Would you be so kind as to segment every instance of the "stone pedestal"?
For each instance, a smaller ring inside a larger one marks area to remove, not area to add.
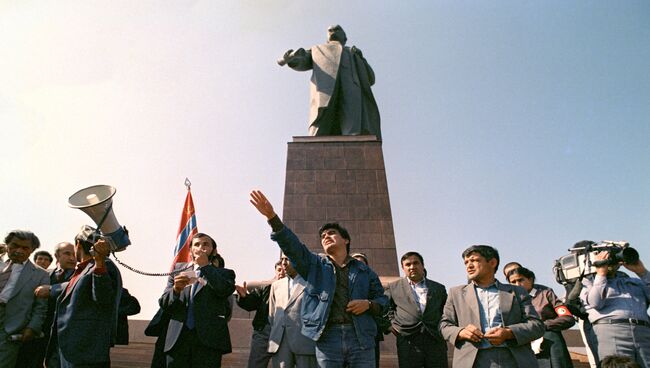
[[[399,276],[398,265],[390,204],[381,142],[374,136],[310,136],[308,137],[294,137],[293,142],[288,143],[283,220],[313,252],[322,252],[318,231],[320,226],[328,222],[337,222],[349,230],[351,238],[351,253],[363,251],[369,258],[370,266],[381,276]]]

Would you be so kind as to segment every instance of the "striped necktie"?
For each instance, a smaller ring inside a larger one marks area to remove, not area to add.
[[[7,284],[11,275],[11,270],[13,265],[14,264],[10,262],[8,266],[0,273],[0,292],[2,291]]]

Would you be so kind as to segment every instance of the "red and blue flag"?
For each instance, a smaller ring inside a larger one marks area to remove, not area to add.
[[[192,236],[198,233],[194,205],[189,185],[184,205],[174,251],[174,259],[170,269],[173,270],[176,263],[181,262],[192,262],[191,252],[190,252]]]

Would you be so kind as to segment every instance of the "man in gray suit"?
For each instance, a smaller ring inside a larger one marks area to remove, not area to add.
[[[41,245],[36,235],[29,231],[13,230],[6,236],[5,241],[8,250],[9,262],[0,273],[0,342],[0,367],[5,368],[14,367],[21,343],[31,341],[41,333],[44,320],[47,309],[47,300],[35,299],[34,290],[41,285],[49,285],[49,280],[47,272],[41,268],[34,265],[29,259],[30,254]]]
[[[391,321],[391,329],[396,338],[399,368],[436,367],[446,368],[448,364],[447,359],[447,345],[440,333],[438,327],[447,296],[444,285],[426,278],[423,258],[418,252],[408,252],[401,257],[401,263],[405,276],[389,284],[385,291],[389,299],[389,311],[388,316]]]
[[[531,304],[530,297],[522,287],[499,283],[495,276],[499,263],[499,254],[495,248],[485,245],[474,245],[465,250],[462,255],[465,265],[469,283],[450,289],[440,325],[442,336],[454,346],[453,367],[495,367],[537,367],[537,361],[530,347],[530,342],[544,335],[545,327]]]
[[[271,326],[268,352],[273,353],[272,362],[274,368],[308,368],[317,367],[317,362],[315,356],[315,342],[301,334],[302,324],[300,314],[305,285],[305,281],[292,266],[287,256],[282,255],[281,260],[282,265],[286,272],[286,277],[272,283],[269,299],[269,322]]]

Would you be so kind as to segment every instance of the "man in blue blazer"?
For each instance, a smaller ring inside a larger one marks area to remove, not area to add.
[[[83,226],[81,232],[75,237],[75,255],[78,263],[70,280],[51,288],[52,297],[57,297],[55,314],[51,332],[51,339],[48,349],[48,356],[56,346],[52,343],[57,340],[61,368],[90,367],[110,367],[110,348],[114,345],[117,325],[117,313],[122,285],[121,275],[115,264],[108,259],[109,247],[107,242],[96,236],[95,229],[89,226]],[[37,294],[42,295],[38,289]]]
[[[40,245],[39,239],[30,231],[15,230],[9,233],[5,239],[7,246],[9,258],[8,264],[0,270],[0,367],[14,367],[21,343],[31,341],[40,334],[47,309],[47,300],[35,299],[34,291],[39,285],[49,285],[48,275],[46,271],[32,263],[29,259],[30,254]]]
[[[227,321],[229,310],[228,298],[235,290],[235,272],[229,269],[215,267],[210,260],[216,252],[216,242],[207,234],[199,233],[192,237],[191,244],[192,263],[177,263],[173,271],[179,271],[169,278],[168,286],[159,301],[161,309],[170,315],[170,320],[167,329],[164,351],[167,355],[167,368],[182,367],[186,368],[207,367],[221,367],[222,355],[232,351]]]

